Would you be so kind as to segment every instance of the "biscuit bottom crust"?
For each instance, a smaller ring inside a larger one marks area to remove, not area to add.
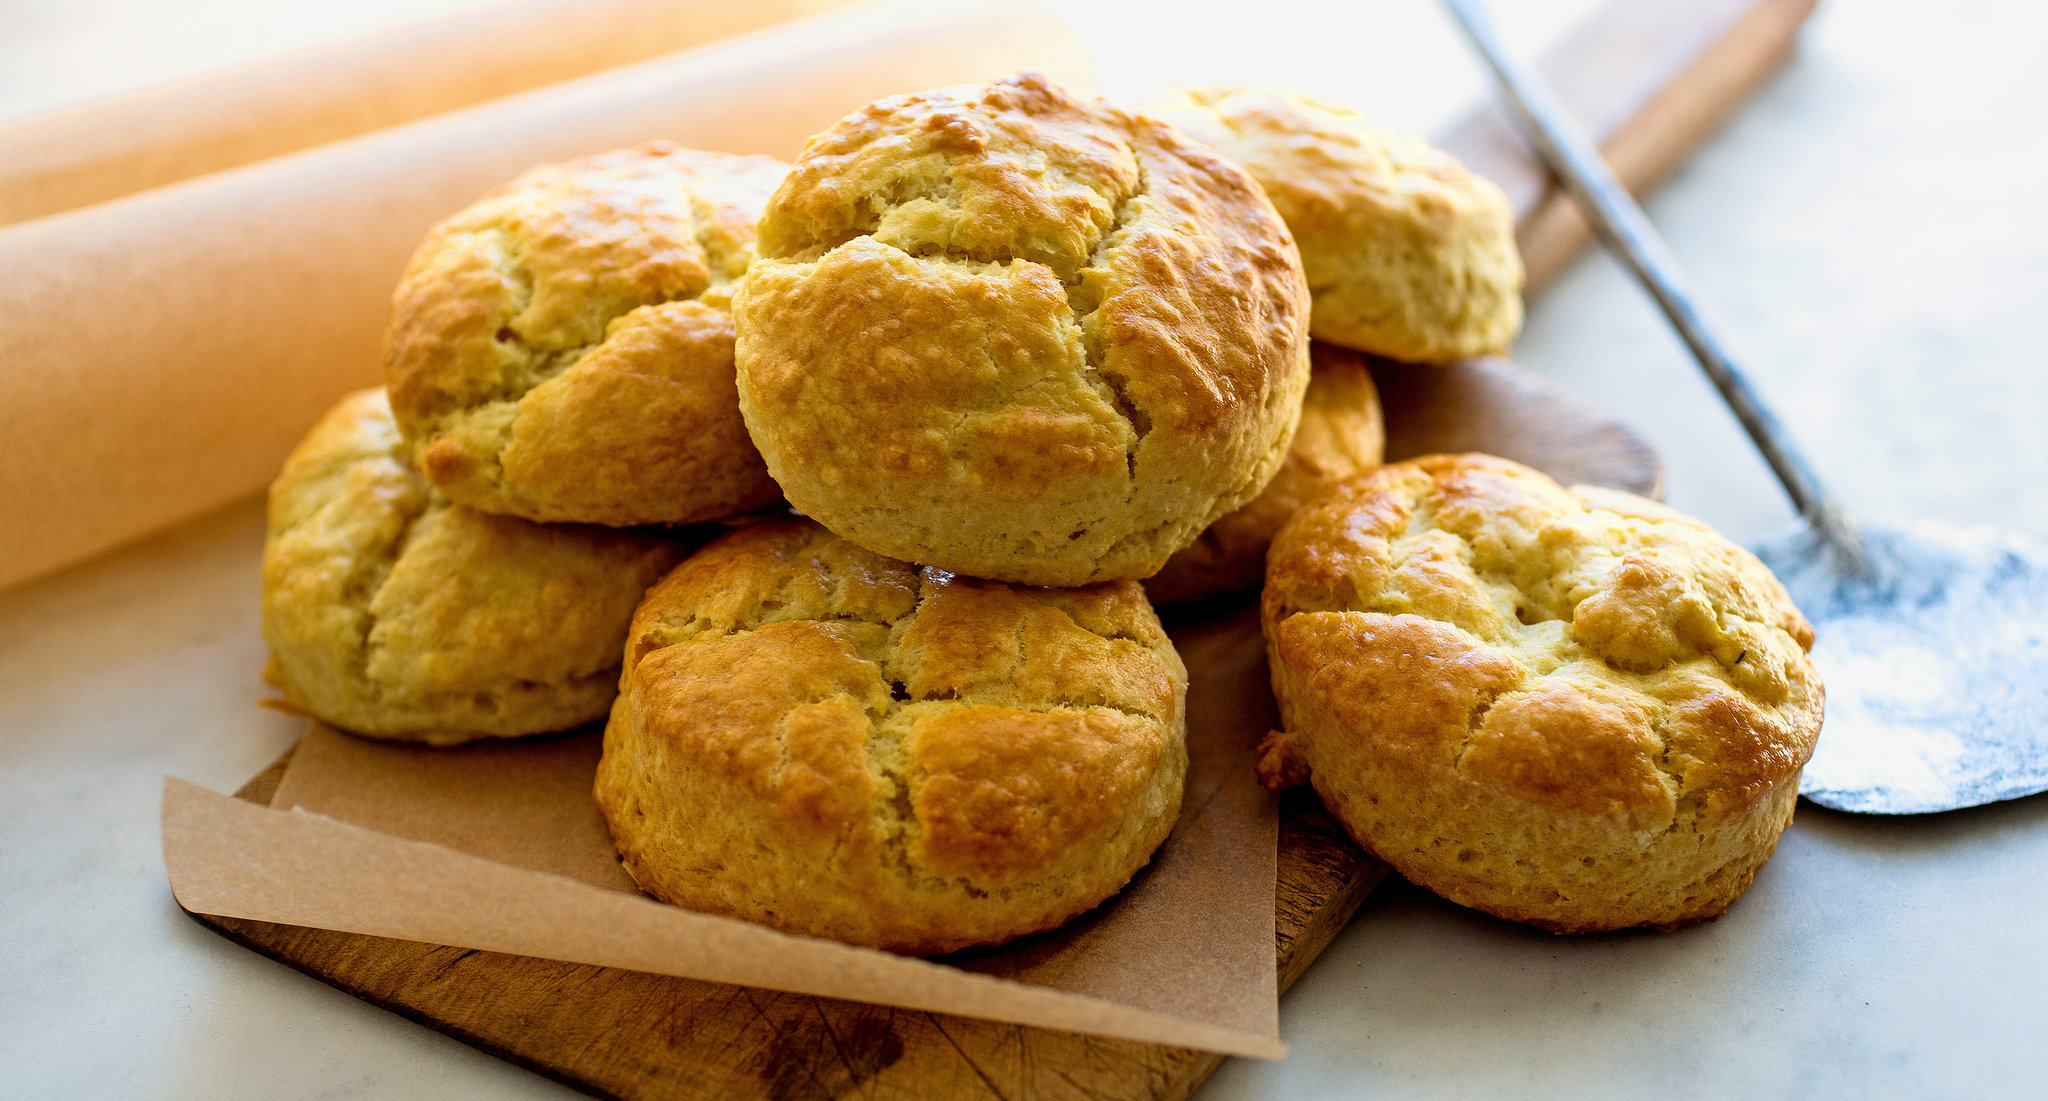
[[[874,555],[805,522],[743,528],[698,553],[655,587],[637,615],[596,781],[595,795],[627,871],[644,890],[673,904],[804,934],[919,956],[996,943],[1057,927],[1115,894],[1149,859],[1176,821],[1187,763],[1184,739],[1185,672],[1135,582],[1072,590],[1037,590],[955,577]]]
[[[1427,456],[1336,486],[1298,513],[1274,542],[1262,607],[1272,674],[1285,730],[1267,737],[1259,771],[1270,787],[1309,781],[1356,840],[1409,878],[1462,905],[1563,933],[1685,924],[1718,916],[1751,882],[1794,813],[1800,774],[1821,725],[1822,689],[1806,655],[1812,630],[1762,564],[1712,531],[1657,504],[1610,491],[1562,488],[1529,468],[1486,456]]]

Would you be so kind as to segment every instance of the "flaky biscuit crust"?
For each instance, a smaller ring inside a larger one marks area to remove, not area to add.
[[[691,909],[743,918],[796,932],[920,956],[998,942],[1058,926],[1117,892],[1162,843],[1177,816],[1185,773],[1185,669],[1138,586],[1130,581],[1055,591],[968,579],[874,555],[806,521],[744,527],[705,548],[659,582],[636,614],[596,783],[596,797],[629,873],[649,893]]]
[[[767,505],[780,497],[739,417],[734,375],[733,287],[753,257],[754,220],[788,166],[769,158],[706,153],[658,143],[534,169],[434,228],[416,252],[395,295],[384,347],[392,405],[420,470],[450,499],[484,510],[544,521],[581,521],[619,526],[707,521]]]
[[[1246,89],[1178,92],[1154,108],[1161,116],[1240,163],[1259,181],[1297,239],[1313,298],[1311,332],[1317,338],[1407,362],[1436,364],[1505,351],[1521,327],[1523,269],[1515,242],[1512,210],[1497,187],[1425,142],[1374,127],[1361,115],[1289,93]]]
[[[997,83],[877,101],[813,138],[760,221],[760,253],[738,297],[740,404],[753,438],[796,509],[877,553],[972,575],[1049,586],[1148,576],[1211,522],[1255,497],[1283,461],[1307,380],[1307,293],[1292,240],[1256,184],[1239,169],[1157,121],[1073,96],[1031,73]]]
[[[1186,602],[1257,587],[1263,581],[1266,552],[1273,537],[1295,511],[1329,484],[1373,469],[1382,461],[1385,438],[1383,416],[1375,384],[1363,358],[1355,351],[1320,342],[1311,342],[1311,378],[1304,398],[1302,416],[1283,465],[1257,499],[1211,524],[1194,542],[1174,555],[1160,572],[1143,582],[1148,596],[1157,605]]]
[[[449,504],[410,468],[382,389],[351,394],[325,417],[291,455],[270,491],[262,580],[262,632],[273,654],[266,674],[292,706],[356,733],[437,744],[562,730],[601,719],[616,692],[620,647],[640,596],[679,556],[668,540],[580,525],[545,526]]]
[[[1564,489],[1530,468],[1487,456],[1458,454],[1397,463],[1328,490],[1284,527],[1270,551],[1262,617],[1285,730],[1269,738],[1261,772],[1271,785],[1308,779],[1355,838],[1411,879],[1457,902],[1503,917],[1566,932],[1687,923],[1717,916],[1747,887],[1789,821],[1822,718],[1823,689],[1807,656],[1813,630],[1765,566],[1714,531],[1660,505],[1612,490]]]

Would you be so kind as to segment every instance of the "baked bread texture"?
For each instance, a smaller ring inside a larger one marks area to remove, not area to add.
[[[650,894],[691,909],[759,922],[788,931],[919,956],[997,942],[1056,927],[1115,894],[1163,842],[1177,816],[1186,768],[1183,665],[1134,581],[1052,591],[975,580],[874,555],[810,522],[776,522],[740,528],[695,554],[654,587],[634,618],[621,693],[606,731],[595,794],[628,873]]]
[[[880,100],[813,137],[760,220],[760,253],[737,297],[740,402],[749,430],[792,506],[876,553],[974,576],[1050,586],[1149,576],[1211,522],[1254,498],[1283,462],[1307,381],[1307,293],[1292,240],[1257,185],[1238,168],[1158,121],[1072,95],[1030,72],[997,83]]]
[[[359,734],[437,744],[562,730],[601,719],[616,693],[620,652],[634,608],[645,591],[680,555],[671,540],[583,525],[543,525],[452,505],[411,469],[381,388],[352,394],[327,415],[290,456],[270,492],[262,578],[262,632],[273,653],[266,674],[292,707]]]
[[[1185,602],[1256,587],[1263,582],[1266,551],[1274,535],[1292,514],[1328,484],[1371,470],[1382,461],[1385,438],[1382,412],[1375,384],[1363,358],[1356,352],[1326,343],[1311,342],[1312,369],[1299,424],[1284,464],[1262,493],[1249,504],[1216,520],[1189,546],[1176,553],[1159,573],[1144,581],[1147,594],[1156,605]]]
[[[1308,780],[1358,841],[1412,880],[1462,905],[1561,932],[1685,924],[1718,916],[1750,883],[1789,821],[1822,718],[1823,689],[1807,656],[1813,631],[1765,566],[1714,531],[1660,505],[1618,491],[1561,487],[1536,471],[1492,456],[1457,454],[1396,463],[1328,490],[1287,523],[1270,550],[1262,617],[1285,731],[1269,736],[1260,772],[1271,787]]]
[[[1521,327],[1523,269],[1515,242],[1512,210],[1497,187],[1423,141],[1374,127],[1362,115],[1289,93],[1243,89],[1178,92],[1153,107],[1154,112],[1241,164],[1259,181],[1297,239],[1313,299],[1311,333],[1321,339],[1407,362],[1436,364],[1505,351]]]
[[[534,169],[435,227],[416,252],[395,294],[384,345],[392,405],[420,471],[450,499],[479,509],[544,521],[633,525],[708,521],[770,504],[780,497],[738,416],[730,293],[753,256],[754,221],[788,166],[769,158],[704,153],[659,143]]]

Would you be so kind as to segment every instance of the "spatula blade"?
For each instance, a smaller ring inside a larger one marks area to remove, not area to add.
[[[1898,814],[1939,812],[2048,791],[2048,541],[2011,531],[1919,524],[1899,528],[1865,525],[1861,531],[1876,576],[1859,576],[1843,567],[1806,531],[1758,549],[1759,555],[1776,573],[1817,630],[1812,657],[1827,690],[1826,717],[1815,754],[1802,775],[1801,794],[1822,805],[1850,812]]]

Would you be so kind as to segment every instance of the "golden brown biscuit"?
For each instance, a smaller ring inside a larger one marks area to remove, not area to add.
[[[646,589],[679,555],[669,540],[581,525],[541,525],[449,504],[409,467],[382,389],[351,394],[324,418],[292,454],[270,492],[268,533],[263,562],[262,631],[273,653],[266,675],[293,706],[356,733],[438,744],[566,729],[602,718],[617,690],[619,655],[633,609]]]
[[[754,440],[795,508],[877,553],[972,575],[1033,584],[1066,585],[1148,576],[1215,519],[1255,497],[1284,459],[1307,379],[1306,292],[1292,240],[1253,180],[1159,122],[1075,97],[1028,72],[998,83],[880,100],[812,138],[760,222],[760,254],[736,300],[741,405]]]
[[[1263,581],[1266,550],[1274,535],[1294,512],[1328,484],[1371,470],[1381,462],[1385,440],[1381,406],[1370,372],[1359,353],[1326,343],[1311,342],[1312,369],[1299,426],[1282,467],[1262,493],[1249,504],[1215,521],[1190,545],[1175,554],[1161,571],[1144,582],[1148,597],[1158,606],[1253,588]]]
[[[707,521],[772,503],[779,494],[745,432],[734,387],[731,291],[753,256],[754,221],[788,166],[768,158],[706,153],[660,143],[534,169],[434,228],[417,251],[395,295],[384,347],[392,405],[420,470],[450,499],[479,509],[540,520],[629,525]]]
[[[1521,327],[1523,270],[1515,242],[1512,210],[1497,187],[1423,141],[1375,128],[1361,115],[1289,93],[1249,89],[1177,92],[1153,109],[1167,120],[1239,162],[1259,181],[1297,239],[1313,299],[1312,336],[1411,363],[1440,363],[1505,351]]]
[[[1285,732],[1270,736],[1260,773],[1271,785],[1308,779],[1356,839],[1408,877],[1457,903],[1561,932],[1682,924],[1718,916],[1749,884],[1793,814],[1800,770],[1812,751],[1822,717],[1823,689],[1807,656],[1813,631],[1766,567],[1711,529],[1655,503],[1612,490],[1564,489],[1534,470],[1494,457],[1459,454],[1397,463],[1331,488],[1288,522],[1270,549],[1262,615]]]
[[[703,549],[655,586],[634,618],[621,694],[607,729],[595,792],[627,870],[645,890],[675,904],[807,934],[919,956],[997,942],[1057,926],[1118,892],[1167,835],[1178,813],[1185,771],[1184,668],[1137,584],[1128,581],[1060,591],[969,579],[877,556],[804,521],[744,527]]]

